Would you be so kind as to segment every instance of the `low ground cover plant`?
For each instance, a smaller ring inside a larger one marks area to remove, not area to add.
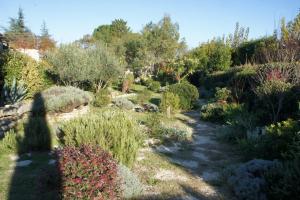
[[[67,146],[57,152],[58,158],[58,166],[62,181],[62,197],[65,199],[89,199],[112,200],[121,199],[120,181],[118,176],[117,163],[109,153],[97,146],[91,145],[80,145],[77,147],[71,146]]]

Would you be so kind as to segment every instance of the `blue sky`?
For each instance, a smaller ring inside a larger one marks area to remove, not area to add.
[[[215,36],[221,36],[233,32],[235,24],[238,21],[242,25],[250,28],[250,38],[255,38],[273,33],[274,28],[278,26],[280,18],[284,17],[288,20],[293,19],[297,14],[300,8],[300,0],[196,0],[0,0],[0,26],[8,26],[9,17],[16,17],[18,8],[22,7],[24,11],[27,26],[35,33],[39,33],[42,21],[45,20],[50,32],[56,41],[60,42],[70,42],[80,38],[82,35],[92,33],[93,29],[99,25],[104,24],[109,24],[113,19],[120,18],[126,20],[133,31],[140,31],[144,25],[151,21],[156,22],[160,20],[164,14],[169,14],[174,21],[179,23],[181,36],[184,37],[189,47],[195,47],[200,43],[208,40]]]

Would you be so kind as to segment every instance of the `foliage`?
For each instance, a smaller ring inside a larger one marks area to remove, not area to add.
[[[96,93],[92,104],[94,105],[92,106],[98,107],[102,107],[107,105],[111,102],[111,98],[110,93],[107,89],[102,89],[100,90]]]
[[[266,191],[267,186],[264,177],[264,173],[270,170],[276,166],[279,162],[273,161],[255,159],[242,164],[238,166],[232,166],[226,169],[227,181],[228,184],[232,189],[234,193],[238,199],[253,200],[267,200]]]
[[[155,136],[159,138],[164,140],[179,141],[186,141],[191,139],[192,135],[188,130],[180,128],[172,127],[167,127],[163,125],[158,128],[160,129],[157,129],[153,136]]]
[[[170,108],[170,112],[173,113],[175,113],[180,107],[180,99],[178,95],[171,92],[164,92],[162,96],[162,98],[160,104],[160,108],[163,112],[167,112],[168,108]]]
[[[177,82],[179,82],[187,77],[192,74],[201,67],[199,64],[199,60],[194,58],[191,56],[184,56],[181,58],[179,58],[170,64],[170,72],[171,70],[174,75],[174,79],[175,78]]]
[[[201,119],[207,121],[223,123],[227,122],[231,122],[235,119],[236,115],[244,111],[243,109],[243,105],[238,104],[234,103],[229,104],[225,103],[210,103],[201,107]]]
[[[187,110],[192,108],[194,103],[198,100],[199,96],[198,89],[193,85],[187,82],[181,82],[183,83],[179,83],[171,85],[168,87],[168,91],[175,94],[179,96],[180,100],[180,108],[184,110]]]
[[[54,113],[57,112],[68,112],[82,105],[88,104],[92,99],[92,95],[88,92],[83,91],[77,88],[70,86],[65,87],[61,86],[54,86],[46,90],[41,93],[42,98],[38,99],[36,99],[36,101],[45,104],[45,108],[46,112]],[[33,109],[39,109],[37,105],[37,107]]]
[[[6,84],[11,85],[14,79],[18,81],[22,81],[23,82],[25,87],[27,88],[28,92],[27,96],[29,97],[33,97],[35,93],[42,91],[46,86],[47,88],[48,82],[46,76],[45,71],[47,67],[43,62],[38,63],[29,57],[18,52],[13,51],[7,54],[7,60],[3,66]]]
[[[159,91],[159,90],[161,86],[159,81],[150,81],[148,84],[148,88],[152,91],[156,92]]]
[[[300,170],[299,165],[300,167],[299,159],[295,159],[295,160],[282,163],[281,163],[274,168],[266,172],[264,176],[266,180],[267,185],[268,185],[267,189],[267,193],[268,199],[272,199],[276,200],[283,199],[292,199],[297,196],[298,196],[300,192],[299,187],[296,186],[300,184],[299,179],[300,181]]]
[[[0,141],[0,152],[11,153],[17,153],[18,151],[18,145],[22,139],[22,136],[21,136],[12,129],[5,133],[4,139],[3,137]]]
[[[235,29],[234,34],[230,34],[227,39],[232,48],[234,49],[240,46],[240,45],[248,40],[249,31],[249,27],[245,28],[244,27],[240,27],[239,23],[237,22],[235,26]]]
[[[126,116],[126,113],[118,110],[104,110],[98,113],[71,120],[61,125],[60,129],[61,131],[61,140],[64,145],[78,146],[82,144],[88,144],[97,145],[101,146],[104,150],[110,151],[116,159],[120,162],[129,166],[133,165],[140,144],[141,136],[139,132],[139,128],[136,122],[130,118]]]
[[[51,134],[49,128],[49,126],[45,119],[45,116],[32,116],[30,117],[29,117],[28,121],[24,123],[24,137],[22,141],[19,145],[19,153],[23,152],[34,151],[47,151],[51,149]]]
[[[300,80],[295,73],[297,66],[287,63],[271,63],[269,64],[263,65],[259,67],[256,77],[256,81],[258,82],[258,86],[254,89],[256,94],[262,101],[265,105],[267,110],[271,113],[271,119],[273,123],[281,119],[281,113],[284,105],[289,100],[287,97],[292,94],[291,92],[294,85]],[[287,103],[292,103],[291,101]],[[296,102],[293,103],[296,104]]]
[[[46,151],[50,150],[51,146],[51,134],[49,128],[49,126],[45,120],[44,116],[31,116],[28,120],[23,123],[20,123],[20,130],[15,130],[11,129],[10,131],[6,132],[4,138],[0,142],[0,150],[4,152],[25,153],[31,151]]]
[[[127,199],[133,198],[137,197],[142,194],[143,190],[144,189],[142,184],[139,179],[130,169],[125,166],[121,164],[119,164],[118,167],[118,174],[121,179],[122,179],[121,184],[122,182],[121,190],[122,188],[124,198]]]
[[[35,35],[31,32],[29,28],[25,26],[25,20],[23,10],[19,7],[18,13],[18,17],[16,18],[10,18],[9,25],[9,27],[5,29],[4,35],[9,41],[11,47],[16,48],[24,48],[22,49],[28,48],[30,49],[34,48],[35,44]]]
[[[117,98],[113,99],[113,102],[117,107],[125,109],[130,110],[134,109],[135,105],[129,100],[125,98]]]
[[[271,126],[266,127],[266,133],[256,138],[251,138],[244,140],[239,141],[239,145],[245,156],[251,158],[255,157],[267,159],[293,159],[299,155],[300,150],[299,145],[300,141],[299,126],[298,122],[293,120],[289,119],[288,120],[275,124],[269,125]]]
[[[53,68],[52,72],[59,77],[59,81],[65,85],[82,86],[88,82],[92,84],[97,91],[102,88],[104,88],[113,81],[117,79],[122,70],[122,67],[113,55],[107,51],[104,46],[98,43],[91,47],[83,48],[79,44],[73,43],[75,44],[61,45],[59,48],[49,52],[46,55],[46,59]]]
[[[138,104],[142,105],[147,102],[148,102],[151,96],[151,92],[148,90],[144,90],[140,92],[137,94],[136,100]]]
[[[171,18],[166,15],[156,24],[151,22],[146,25],[142,30],[142,34],[145,39],[146,45],[149,52],[154,55],[154,63],[160,63],[168,61],[173,59],[180,53],[185,50],[185,45],[184,41],[180,41],[179,27],[177,23],[172,23]]]
[[[217,88],[219,87],[216,88],[215,99],[218,101],[222,102],[226,102],[230,99],[231,93],[231,91],[225,87],[226,88]]]
[[[51,37],[51,35],[50,35],[46,26],[46,24],[44,20],[43,23],[41,27],[41,34],[39,38],[39,50],[41,51],[45,51],[51,49],[55,47],[55,42]]]
[[[232,57],[233,63],[233,65],[243,65],[249,63],[263,64],[268,62],[268,59],[265,52],[268,51],[275,51],[277,48],[277,42],[275,37],[273,36],[268,36],[270,37],[265,37],[253,40],[247,41],[238,46],[233,53]]]
[[[18,84],[16,80],[15,78],[10,86],[6,84],[5,83],[2,91],[2,95],[5,104],[14,104],[23,100],[25,97],[27,93],[27,89],[21,84]]]
[[[62,178],[62,195],[64,199],[99,199],[103,200],[114,199],[121,199],[120,192],[120,184],[117,175],[117,164],[109,153],[97,146],[81,145],[77,147],[68,146],[58,151],[59,163],[59,170],[61,174]]]
[[[229,68],[231,64],[231,50],[230,46],[226,44],[220,39],[214,39],[209,42],[201,44],[200,46],[193,50],[192,55],[197,59],[201,69],[205,69],[203,70],[209,72],[224,70],[229,69]]]

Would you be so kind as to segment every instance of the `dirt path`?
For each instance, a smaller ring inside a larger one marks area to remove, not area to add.
[[[135,168],[141,178],[146,186],[144,199],[173,199],[184,200],[207,199],[233,199],[222,181],[222,176],[221,171],[227,166],[238,161],[238,157],[230,146],[221,143],[216,140],[216,125],[200,121],[200,117],[198,112],[190,112],[178,116],[177,119],[193,129],[193,140],[189,143],[178,143],[168,146],[162,145],[150,148],[143,148],[138,158],[138,162]]]

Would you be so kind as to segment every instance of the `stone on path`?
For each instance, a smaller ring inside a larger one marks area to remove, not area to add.
[[[56,163],[56,160],[52,159],[51,158],[48,162],[49,165],[52,165]]]
[[[215,181],[219,179],[220,174],[217,172],[213,171],[209,170],[211,171],[204,171],[201,176],[201,178],[205,181]]]
[[[192,153],[192,156],[203,161],[210,161],[208,157],[203,153],[195,151]]]
[[[162,169],[153,177],[156,179],[163,181],[177,180],[178,181],[187,181],[188,179],[184,176],[180,175],[175,172],[171,170]]]
[[[175,163],[187,168],[194,169],[198,168],[198,162],[191,160],[175,159],[171,158],[171,160],[170,158],[171,162]]]
[[[24,160],[22,161],[16,162],[16,167],[25,167],[31,164],[33,162],[30,160]]]
[[[174,146],[169,146],[169,147],[162,145],[161,145],[157,147],[156,150],[161,153],[176,153],[180,148],[180,147],[176,145]]]

